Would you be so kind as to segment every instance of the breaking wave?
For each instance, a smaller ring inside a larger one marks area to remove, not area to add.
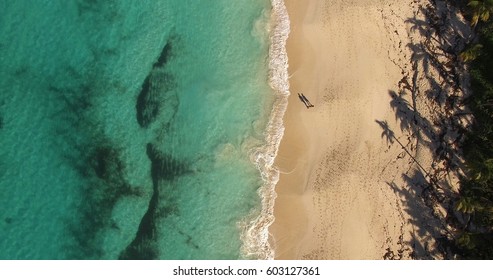
[[[269,241],[270,237],[268,229],[274,220],[274,203],[276,196],[275,187],[279,179],[279,170],[273,165],[278,152],[279,145],[284,133],[283,117],[288,104],[289,91],[288,70],[288,58],[286,50],[286,43],[290,30],[290,23],[288,14],[283,0],[271,0],[272,9],[270,23],[269,74],[269,84],[272,89],[275,96],[273,107],[270,115],[265,134],[265,145],[254,150],[251,155],[251,160],[255,163],[261,174],[263,182],[262,186],[258,191],[262,201],[262,209],[251,215],[254,217],[243,222],[241,226],[244,230],[242,236],[243,243],[242,254],[245,258],[273,259],[275,254],[274,249]]]

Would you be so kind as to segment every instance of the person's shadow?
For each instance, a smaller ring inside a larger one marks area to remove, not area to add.
[[[303,93],[298,93],[298,98],[299,96],[300,101],[302,101],[307,108],[308,110],[310,107],[314,107],[313,103],[312,105],[311,103],[306,97]]]

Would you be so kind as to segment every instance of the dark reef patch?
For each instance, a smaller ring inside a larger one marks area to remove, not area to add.
[[[158,251],[155,245],[156,233],[156,228],[155,224],[156,216],[156,211],[158,203],[158,197],[159,195],[158,188],[155,184],[153,187],[153,194],[149,203],[148,209],[144,215],[139,225],[138,230],[134,239],[126,249],[120,254],[119,259],[138,260],[149,260],[158,258]]]
[[[159,102],[155,99],[155,95],[152,94],[150,88],[151,88],[150,79],[151,74],[147,76],[143,83],[141,91],[137,98],[136,108],[137,114],[137,120],[140,126],[146,129],[150,123],[154,121],[158,114],[159,110]]]
[[[136,260],[149,259],[155,259],[159,257],[158,250],[155,245],[157,235],[156,232],[156,222],[158,218],[167,217],[167,213],[157,213],[160,212],[173,211],[173,214],[177,212],[176,207],[158,209],[160,192],[159,181],[172,181],[178,176],[182,175],[189,172],[187,164],[178,160],[167,154],[162,153],[153,145],[149,143],[147,146],[147,155],[151,162],[151,175],[153,183],[153,194],[149,203],[148,209],[142,219],[135,237],[128,247],[120,254],[119,259],[132,259]]]
[[[111,218],[112,212],[115,205],[122,197],[135,196],[143,196],[139,189],[131,186],[125,179],[125,166],[121,158],[121,151],[111,146],[109,142],[104,145],[94,147],[86,160],[89,170],[85,171],[84,175],[88,176],[88,183],[83,187],[82,191],[83,197],[79,206],[81,216],[77,224],[72,225],[71,231],[75,239],[77,249],[72,257],[88,259],[101,258],[103,255],[99,238],[101,232],[106,229],[110,229],[117,230],[118,228],[115,223]]]
[[[151,176],[154,184],[156,184],[161,180],[172,181],[177,177],[190,172],[187,164],[172,157],[171,155],[160,152],[155,146],[149,143],[146,150],[148,156],[151,161]]]
[[[142,88],[137,98],[136,106],[137,120],[141,127],[146,128],[153,122],[154,122],[160,112],[160,108],[165,104],[165,94],[174,88],[174,81],[172,76],[165,72],[155,71],[151,71],[144,81]]]
[[[171,39],[167,41],[167,42],[162,51],[158,59],[153,65],[153,69],[163,67],[168,61],[172,54],[172,38],[174,37],[171,37]]]
[[[51,118],[59,127],[57,133],[65,139],[74,137],[67,128],[77,128],[82,131],[92,131],[90,120],[90,116],[86,114],[92,109],[93,98],[97,93],[98,85],[101,83],[95,75],[84,75],[80,73],[72,67],[68,67],[63,70],[67,77],[62,83],[52,83],[48,84],[47,89],[55,100],[59,105],[59,109],[52,114]]]
[[[73,67],[60,68],[56,78],[49,80],[47,87],[54,101],[54,112],[50,115],[56,137],[55,143],[60,146],[60,156],[77,171],[82,181],[79,186],[80,198],[76,203],[74,213],[67,217],[67,229],[70,236],[66,250],[66,258],[75,259],[99,259],[105,256],[102,245],[104,235],[109,231],[120,231],[119,226],[112,218],[114,206],[124,197],[133,197],[142,196],[141,188],[131,185],[126,178],[126,165],[121,154],[125,151],[105,135],[101,122],[106,121],[97,118],[98,114],[94,112],[97,108],[96,103],[102,95],[116,92],[115,81],[107,78],[100,69],[106,67],[104,63],[118,56],[116,46],[103,47],[88,43],[92,56],[80,69]],[[119,259],[153,259],[158,257],[156,246],[156,222],[178,212],[177,204],[172,201],[162,201],[164,205],[160,205],[160,192],[165,193],[161,182],[171,183],[176,177],[188,172],[187,164],[159,150],[153,144],[147,144],[147,155],[151,163],[151,174],[153,185],[153,192],[146,212],[143,216],[134,239],[119,255]],[[136,115],[138,124],[145,129],[159,118],[160,126],[165,127],[175,115],[178,107],[178,95],[173,91],[176,86],[174,78],[166,68],[173,55],[174,37],[170,37],[153,64],[152,69],[143,82],[142,87],[136,98]],[[95,21],[95,25],[104,28],[109,21],[116,21],[121,19],[116,1],[87,0],[76,0],[80,21]],[[117,21],[115,29],[119,26]]]
[[[141,127],[146,128],[153,122],[154,122],[160,112],[160,108],[164,105],[166,99],[165,95],[175,87],[173,76],[166,72],[165,69],[166,64],[172,56],[172,42],[174,37],[170,37],[153,66],[150,72],[145,79],[140,92],[137,97],[136,106],[136,115],[138,123]]]
[[[112,212],[117,202],[124,197],[135,196],[142,196],[141,189],[130,185],[126,179],[126,167],[122,155],[123,151],[107,138],[102,130],[101,121],[95,118],[93,105],[95,98],[109,92],[113,89],[112,82],[106,79],[93,69],[82,70],[67,66],[63,71],[65,79],[55,80],[46,86],[57,107],[50,117],[54,125],[55,139],[56,145],[62,147],[60,157],[77,171],[81,179],[78,191],[81,197],[74,206],[76,212],[66,219],[67,229],[70,238],[66,250],[66,258],[77,259],[98,259],[104,256],[102,245],[102,234],[108,230],[119,230],[117,224],[112,219]]]
[[[97,176],[98,177],[108,182],[113,174],[122,175],[124,167],[121,161],[118,160],[118,151],[111,147],[105,146],[101,146],[95,148],[94,154],[91,159],[92,159],[91,165]]]
[[[130,185],[126,178],[126,169],[121,150],[111,140],[106,137],[101,124],[103,120],[97,119],[94,104],[101,95],[122,91],[117,82],[106,78],[98,68],[106,66],[100,62],[112,60],[116,53],[110,48],[105,48],[94,45],[90,50],[92,58],[80,69],[69,65],[61,69],[56,78],[49,79],[46,89],[52,94],[48,97],[54,99],[54,111],[50,116],[53,126],[55,145],[60,146],[60,157],[78,173],[82,181],[78,187],[80,198],[74,205],[74,213],[66,218],[68,235],[66,249],[66,258],[75,259],[98,259],[105,256],[102,244],[104,234],[110,231],[119,231],[118,225],[112,218],[113,208],[123,197],[142,196],[141,188]],[[142,127],[148,127],[163,111],[168,116],[176,113],[177,96],[165,94],[174,88],[174,79],[163,68],[171,56],[171,45],[169,41],[164,47],[143,85],[136,104],[138,124]],[[156,180],[153,187],[154,191],[146,213],[142,219],[136,238],[126,251],[121,254],[120,258],[155,258],[158,253],[151,250],[156,246],[145,245],[148,240],[154,240],[154,221],[161,216],[162,211],[158,209],[158,184]],[[113,6],[107,1],[87,1],[79,0],[77,4],[84,20],[105,21],[104,14],[108,13],[117,16],[118,6]],[[180,165],[170,157],[164,156],[161,165],[158,169],[165,170],[165,166],[176,166]]]

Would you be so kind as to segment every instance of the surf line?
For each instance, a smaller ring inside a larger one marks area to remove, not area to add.
[[[275,99],[272,108],[266,130],[265,145],[252,152],[251,157],[252,162],[255,163],[261,175],[263,182],[262,186],[258,192],[262,202],[260,213],[257,210],[248,217],[245,221],[240,223],[240,227],[243,229],[241,238],[243,242],[241,250],[241,255],[246,258],[267,259],[273,259],[275,255],[275,249],[273,246],[268,229],[274,220],[274,204],[276,196],[275,187],[279,179],[279,170],[273,165],[278,152],[280,142],[284,134],[284,129],[283,118],[288,105],[289,89],[288,60],[286,49],[286,44],[290,31],[290,22],[285,4],[283,0],[271,0],[272,9],[270,17],[270,27],[269,66],[269,84],[274,94]]]

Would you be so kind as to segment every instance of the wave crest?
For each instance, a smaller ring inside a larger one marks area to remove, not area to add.
[[[277,195],[275,191],[275,187],[279,179],[279,170],[274,166],[274,162],[277,155],[280,143],[284,133],[283,117],[288,104],[289,91],[288,68],[288,58],[286,50],[286,43],[290,30],[290,23],[288,14],[283,0],[271,0],[272,8],[270,26],[269,71],[269,85],[273,90],[275,98],[266,131],[265,145],[253,151],[251,155],[251,160],[255,163],[261,174],[263,182],[262,186],[258,191],[262,201],[262,208],[260,214],[257,211],[252,219],[242,222],[241,226],[244,230],[242,234],[242,255],[247,258],[270,259],[274,258],[275,252],[269,241],[270,235],[268,229],[270,225],[274,222],[274,202]]]

